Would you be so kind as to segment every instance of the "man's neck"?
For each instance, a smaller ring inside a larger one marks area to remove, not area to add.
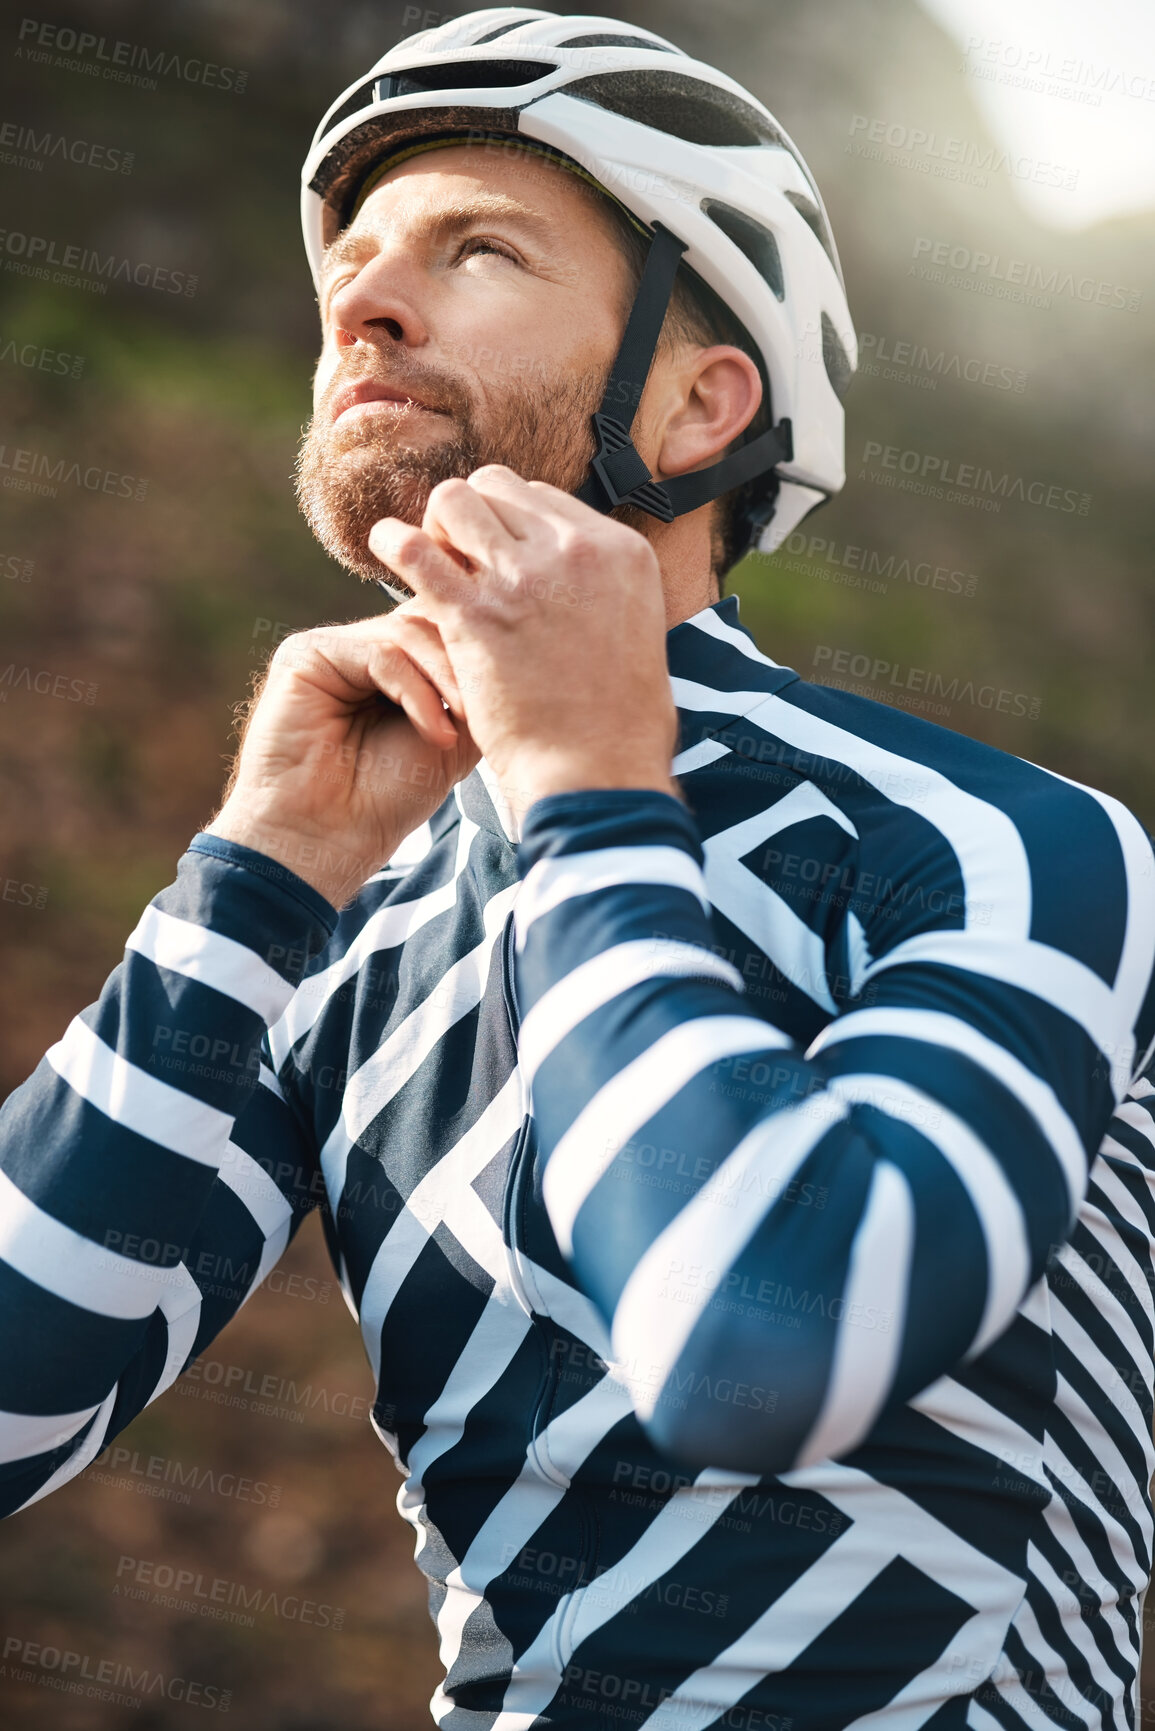
[[[657,522],[647,526],[647,533],[660,564],[668,630],[719,600],[720,594],[718,579],[713,567],[708,522],[698,522],[708,508],[668,524]]]

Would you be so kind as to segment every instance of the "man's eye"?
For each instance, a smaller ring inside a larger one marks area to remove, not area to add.
[[[333,301],[337,295],[352,279],[354,273],[346,272],[325,286],[322,298],[322,321],[327,323]]]
[[[464,242],[460,250],[459,257],[463,258],[475,253],[485,254],[487,253],[508,258],[513,262],[517,262],[517,256],[511,248],[490,236],[479,235],[471,237]]]

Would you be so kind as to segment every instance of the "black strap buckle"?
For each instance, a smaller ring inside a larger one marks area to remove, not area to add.
[[[663,487],[651,478],[648,467],[637,451],[629,432],[618,420],[599,411],[592,418],[598,441],[598,450],[591,460],[591,467],[605,495],[610,509],[625,503],[632,504],[665,522],[673,521],[673,508]]]
[[[650,371],[681,258],[688,246],[660,223],[655,223],[647,259],[600,410],[591,416],[598,445],[586,481],[576,495],[579,500],[604,513],[628,502],[667,524],[761,475],[769,474],[779,463],[793,461],[792,425],[787,417],[706,469],[658,483],[633,444],[631,429]],[[633,406],[628,421],[617,418],[609,409],[624,404]]]

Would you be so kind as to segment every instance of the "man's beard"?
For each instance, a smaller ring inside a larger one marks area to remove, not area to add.
[[[590,418],[604,395],[605,378],[587,375],[567,379],[513,380],[494,407],[489,424],[482,424],[463,388],[439,375],[399,368],[388,366],[388,383],[399,389],[412,389],[452,418],[453,434],[419,447],[388,426],[389,409],[334,425],[331,419],[332,401],[354,376],[335,378],[302,437],[296,468],[297,502],[316,538],[333,558],[362,578],[379,583],[400,600],[412,593],[411,587],[374,557],[368,546],[369,530],[383,516],[420,526],[433,488],[446,478],[467,477],[483,464],[502,463],[525,479],[543,481],[573,494],[583,482],[595,447]],[[384,379],[384,371],[367,375]]]

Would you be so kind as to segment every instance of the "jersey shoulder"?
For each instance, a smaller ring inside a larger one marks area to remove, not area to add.
[[[742,728],[766,736],[759,748],[816,785],[854,827],[863,859],[880,854],[897,868],[906,859],[920,875],[955,875],[968,912],[966,917],[1053,947],[1084,962],[1103,979],[1115,979],[1138,911],[1141,925],[1155,924],[1155,858],[1150,837],[1133,813],[1117,799],[1008,752],[888,703],[798,679],[745,716]]]
[[[848,760],[879,771],[889,761],[902,768],[907,779],[925,788],[927,782],[940,780],[969,798],[986,801],[1016,816],[1031,813],[1061,825],[1090,827],[1086,836],[1071,834],[1070,841],[1112,845],[1117,835],[1110,818],[1126,819],[1137,830],[1143,829],[1137,817],[1116,797],[898,705],[799,679],[781,691],[780,701],[814,723],[813,737],[833,753],[844,748]],[[995,687],[978,687],[979,692],[998,694]]]

